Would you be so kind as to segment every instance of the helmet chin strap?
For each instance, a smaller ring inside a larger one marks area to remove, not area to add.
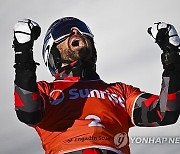
[[[65,66],[62,67],[57,70],[59,70],[59,74],[58,72],[55,77],[57,78],[55,79],[63,79],[69,77],[78,77],[83,80],[87,80],[98,79],[100,78],[98,74],[96,72],[96,68],[95,70],[96,66],[95,63],[92,62],[87,60],[88,61],[84,61],[79,60],[71,62]]]

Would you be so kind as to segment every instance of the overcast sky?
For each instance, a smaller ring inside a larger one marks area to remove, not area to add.
[[[54,0],[50,1],[40,0],[0,0],[0,38],[1,42],[0,63],[0,71],[1,69],[0,79],[0,154],[44,154],[38,135],[33,129],[18,121],[15,114],[14,108],[13,91],[14,71],[13,67],[14,61],[14,53],[11,47],[13,38],[13,26],[19,19],[26,18],[30,18],[39,23],[42,29],[41,37],[36,42],[34,48],[35,60],[41,64],[38,68],[37,75],[39,80],[43,80],[52,81],[53,79],[48,72],[41,57],[42,45],[45,33],[50,24],[57,19],[66,16],[73,16],[82,20],[88,24],[95,36],[95,44],[98,52],[97,71],[103,80],[107,82],[113,82],[120,81],[138,87],[143,91],[158,94],[160,93],[162,68],[160,58],[161,51],[147,33],[147,28],[155,22],[162,21],[173,24],[180,33],[180,8],[180,0],[151,0],[147,1],[143,0]],[[180,137],[180,119],[175,125],[158,128],[143,128],[135,127],[130,129],[130,136],[171,137]],[[131,144],[131,148],[132,154],[150,154],[154,153],[165,154],[169,153],[178,154],[180,150],[180,144],[169,144]]]

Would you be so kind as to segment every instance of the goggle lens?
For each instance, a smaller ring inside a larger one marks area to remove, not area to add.
[[[71,30],[74,28],[75,28],[79,30],[81,34],[86,35],[92,38],[94,37],[92,33],[85,23],[84,23],[81,21],[77,19],[75,20],[66,20],[62,22],[57,23],[52,30],[52,36],[55,41],[55,43],[59,43],[60,42],[70,35]]]

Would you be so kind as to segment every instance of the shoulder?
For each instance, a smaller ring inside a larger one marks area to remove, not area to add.
[[[38,81],[37,83],[39,91],[42,93],[49,93],[50,90],[53,86],[53,82],[42,81]]]

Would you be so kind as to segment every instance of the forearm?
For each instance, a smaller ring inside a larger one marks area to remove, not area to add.
[[[163,72],[162,79],[162,85],[160,95],[158,96],[146,93],[141,95],[137,100],[135,105],[134,114],[134,121],[136,125],[141,126],[158,126],[174,124],[177,120],[179,116],[180,106],[180,74],[179,67],[175,66],[176,67],[172,66],[171,68],[167,69]]]
[[[27,90],[27,91],[36,92],[38,91],[36,80],[36,73],[35,75],[36,68],[36,64],[34,63],[18,63],[20,64],[16,64],[14,65],[15,71],[15,82],[14,80],[15,85],[16,85],[21,88]]]
[[[157,126],[161,126],[173,124],[178,120],[179,114],[179,103],[177,99],[175,100],[168,100],[162,103],[165,104],[165,111],[162,112],[162,111],[160,103],[162,100],[157,97],[157,99],[153,100],[151,97],[155,95],[145,93],[147,94],[143,94],[137,99],[135,107],[133,114],[134,120],[135,125],[139,126],[152,127]],[[176,96],[178,95],[177,93]]]
[[[162,88],[159,101],[160,105],[160,111],[163,117],[163,118],[160,122],[159,121],[160,125],[165,125],[172,124],[176,122],[179,116],[180,106],[180,69],[179,64],[172,64],[165,68],[165,69],[162,76],[163,77]]]

